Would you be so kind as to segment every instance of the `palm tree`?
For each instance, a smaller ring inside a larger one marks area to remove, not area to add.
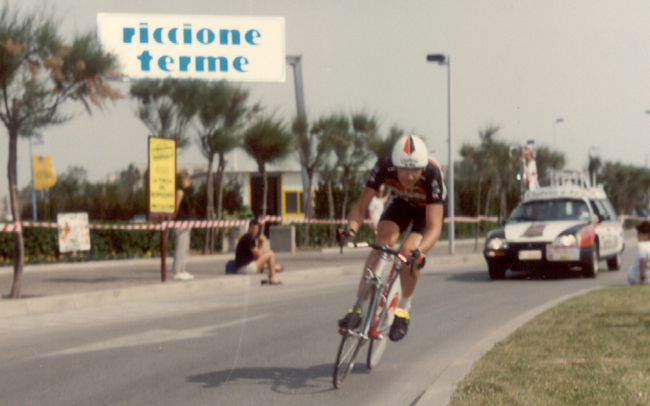
[[[243,125],[242,120],[248,111],[245,105],[248,96],[247,92],[224,81],[220,82],[213,82],[193,81],[192,86],[186,88],[184,93],[180,98],[186,106],[182,111],[193,116],[191,123],[198,137],[201,152],[208,159],[207,174],[207,220],[215,220],[214,189],[215,182],[217,186],[217,200],[216,219],[220,221],[222,209],[223,183],[226,163],[225,155],[238,146],[240,142],[240,136],[239,131]],[[208,250],[212,254],[217,230],[213,228],[206,235],[204,247],[204,253]],[[213,174],[212,169],[215,155],[219,157],[216,181],[213,181]]]
[[[176,149],[183,149],[189,145],[189,138],[187,130],[190,121],[196,109],[195,105],[182,102],[189,88],[197,88],[197,83],[193,81],[186,81],[170,78],[165,80],[151,79],[139,80],[133,83],[130,90],[130,96],[138,101],[137,115],[145,125],[152,135],[176,140]]]
[[[259,171],[263,179],[263,189],[262,216],[266,215],[267,205],[268,181],[266,169],[266,164],[274,163],[283,159],[293,152],[294,146],[294,138],[290,132],[286,131],[284,124],[271,118],[260,117],[244,132],[243,139],[243,148],[257,163]]]
[[[65,43],[60,36],[58,30],[59,25],[44,11],[22,16],[12,10],[8,2],[4,2],[0,12],[0,120],[7,130],[9,138],[8,155],[8,174],[11,211],[14,221],[20,221],[20,213],[17,184],[17,148],[19,136],[31,136],[37,129],[62,123],[73,117],[60,114],[59,109],[67,100],[79,100],[90,114],[92,105],[101,108],[107,100],[114,100],[120,97],[119,93],[109,86],[103,78],[117,66],[115,57],[102,52],[95,33],[75,36],[70,43]],[[21,229],[14,232],[14,278],[9,298],[19,298],[24,264],[24,242]]]
[[[332,148],[330,144],[323,137],[318,125],[313,125],[309,131],[307,116],[299,115],[294,120],[292,126],[292,132],[296,138],[300,164],[307,175],[308,181],[308,186],[305,192],[306,196],[305,218],[310,219],[312,215],[312,204],[311,193],[313,185],[313,179],[315,172],[321,168],[327,159]],[[309,231],[310,225],[306,221],[304,229],[304,237],[303,246],[309,246]]]
[[[375,131],[366,133],[366,141],[369,149],[374,153],[377,158],[380,158],[390,153],[398,139],[405,133],[402,129],[396,126],[391,127],[387,136],[383,138]]]
[[[320,120],[318,124],[319,128],[323,131],[328,143],[333,146],[333,150],[336,156],[336,167],[341,168],[341,180],[343,188],[343,200],[341,210],[341,219],[346,218],[346,209],[351,176],[356,173],[361,166],[369,160],[370,152],[367,146],[367,138],[375,136],[377,129],[376,118],[371,118],[363,113],[352,114],[351,121],[344,115],[334,115]]]

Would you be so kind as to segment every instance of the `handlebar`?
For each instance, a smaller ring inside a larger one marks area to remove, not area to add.
[[[405,263],[410,267],[412,267],[414,260],[413,258],[409,259],[397,251],[385,246],[372,243],[362,242],[350,242],[346,245],[351,248],[359,248],[370,247],[376,250],[398,257],[401,261]]]

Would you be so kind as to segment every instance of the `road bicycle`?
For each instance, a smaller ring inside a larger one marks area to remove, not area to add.
[[[411,262],[398,252],[385,246],[369,243],[349,243],[356,247],[370,247],[377,251],[379,257],[374,266],[369,266],[366,270],[365,283],[351,311],[360,316],[360,322],[351,322],[348,327],[339,331],[343,336],[339,348],[333,374],[333,383],[335,388],[340,388],[354,367],[355,360],[361,348],[365,343],[369,342],[366,364],[369,369],[376,368],[388,344],[388,336],[394,317],[395,310],[401,296],[401,284],[396,282],[399,278],[401,268],[403,263]],[[383,274],[388,270],[387,275],[384,279]]]

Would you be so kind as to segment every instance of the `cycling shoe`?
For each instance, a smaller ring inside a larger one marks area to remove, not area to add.
[[[407,333],[410,320],[409,312],[398,307],[395,312],[395,317],[392,325],[390,330],[389,337],[391,341],[398,341],[404,338]]]

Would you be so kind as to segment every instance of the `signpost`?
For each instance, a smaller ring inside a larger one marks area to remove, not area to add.
[[[175,211],[176,144],[176,140],[151,136],[149,138],[149,152],[147,182],[148,210],[148,219],[151,221],[162,221],[172,219]],[[161,281],[166,282],[166,242],[168,234],[168,229],[163,229],[161,233]]]

